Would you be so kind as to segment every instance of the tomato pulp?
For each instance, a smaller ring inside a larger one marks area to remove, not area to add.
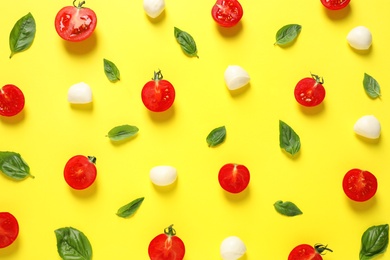
[[[372,198],[376,193],[378,184],[375,176],[371,172],[358,169],[355,168],[348,171],[345,175],[342,183],[343,189],[345,193],[350,199],[355,201],[360,202],[366,201]]]
[[[165,229],[163,234],[160,234],[153,238],[149,245],[148,249],[148,253],[151,260],[183,260],[185,253],[185,246],[183,242],[180,238],[176,236],[176,232],[171,225]]]
[[[302,105],[307,107],[311,107],[319,105],[324,100],[326,92],[323,86],[324,81],[323,80],[323,79],[316,75],[312,74],[311,78],[307,77],[300,80],[295,87],[294,91],[294,95],[297,102]]]
[[[222,166],[219,172],[218,177],[219,182],[222,188],[227,191],[231,193],[239,193],[245,190],[249,183],[250,179],[250,173],[246,166],[242,165],[229,163]]]
[[[19,231],[19,227],[17,219],[10,213],[8,212],[0,212],[0,248],[4,248],[12,244],[16,239],[18,235]]]
[[[344,8],[349,4],[350,0],[321,0],[321,2],[324,6],[330,10],[339,10]]]
[[[19,88],[14,85],[10,84],[7,84],[0,89],[0,115],[10,117],[10,116],[14,116],[22,111],[24,107],[25,103],[25,99],[23,93]]]
[[[95,165],[96,161],[96,158],[92,156],[87,157],[82,155],[76,155],[69,159],[65,166],[64,171],[64,177],[69,186],[75,189],[80,190],[85,189],[92,185],[96,178],[97,174],[97,170]]]
[[[236,0],[217,0],[212,9],[211,13],[213,18],[220,26],[227,27],[231,27],[237,24],[241,19],[243,15],[243,9],[240,3]]]
[[[333,252],[332,250],[323,245],[319,244],[315,245],[314,247],[310,245],[306,244],[302,244],[297,246],[289,253],[288,260],[322,260],[322,256],[323,252],[327,250],[328,251]]]
[[[86,39],[90,37],[94,31],[96,27],[97,23],[97,17],[94,11],[88,8],[84,7],[85,1],[79,2],[78,6],[75,5],[76,0],[73,1],[73,6],[67,6],[62,8],[57,14],[55,18],[55,28],[59,36],[65,40],[74,42],[78,42]]]

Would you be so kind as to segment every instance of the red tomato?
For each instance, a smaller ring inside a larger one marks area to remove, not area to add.
[[[324,83],[323,79],[316,75],[312,74],[312,76],[310,79],[309,77],[301,79],[297,84],[294,90],[294,94],[295,98],[299,104],[300,104],[307,107],[311,107],[319,105],[324,99],[325,97],[325,90],[322,84]]]
[[[239,193],[243,191],[248,185],[250,180],[250,173],[248,169],[243,165],[229,163],[222,166],[219,172],[218,179],[220,184],[223,189],[231,193]]]
[[[243,15],[243,9],[240,3],[236,0],[217,0],[212,9],[212,16],[215,21],[221,26],[226,27],[231,27],[237,24],[241,19]]]
[[[76,0],[73,1],[73,6],[67,6],[62,8],[57,14],[55,20],[55,28],[59,36],[65,40],[74,42],[78,42],[86,39],[90,37],[96,27],[97,21],[97,17],[94,11],[88,8],[83,7],[86,1],[79,2],[78,6],[75,5]]]
[[[75,189],[80,190],[88,188],[95,181],[97,174],[97,170],[95,165],[96,161],[96,158],[92,156],[87,157],[82,155],[76,155],[69,159],[65,166],[64,171],[64,177],[69,186]]]
[[[17,220],[11,213],[5,212],[0,212],[0,248],[4,248],[12,244],[16,239],[18,235],[19,231],[19,226]]]
[[[373,197],[376,193],[378,184],[376,178],[373,174],[368,171],[361,170],[356,168],[348,171],[345,175],[342,183],[343,189],[346,195],[352,200],[360,202],[366,201]]]
[[[24,96],[22,92],[19,88],[14,85],[10,84],[7,84],[0,89],[0,115],[10,117],[10,116],[14,116],[23,110],[25,104],[25,100]]]
[[[349,4],[350,0],[321,0],[321,3],[327,8],[331,10],[339,10],[344,8]]]
[[[154,112],[163,112],[171,107],[175,99],[175,90],[172,84],[168,81],[163,79],[163,76],[160,70],[159,72],[154,72],[154,76],[151,81],[147,82],[144,86],[142,90],[141,97],[145,107]]]
[[[150,243],[148,249],[148,253],[151,260],[183,260],[185,253],[185,246],[183,242],[180,238],[176,236],[176,232],[171,225],[165,229],[163,234],[157,235]]]
[[[289,253],[288,260],[322,260],[322,256],[324,251],[327,250],[331,252],[332,252],[332,250],[323,245],[317,243],[314,247],[310,245],[306,244],[302,244],[297,246]]]

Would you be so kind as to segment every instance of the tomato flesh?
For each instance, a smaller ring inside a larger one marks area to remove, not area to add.
[[[151,260],[183,260],[185,253],[185,246],[183,242],[180,238],[175,235],[175,232],[172,225],[166,229],[163,234],[159,234],[154,238],[152,240],[149,244],[148,251],[149,256]]]
[[[307,244],[303,244],[296,246],[290,253],[287,260],[321,260],[322,258],[320,254],[318,254],[312,246]]]
[[[297,102],[302,105],[308,107],[313,107],[319,105],[324,100],[326,92],[322,84],[324,82],[320,81],[319,76],[313,75],[312,79],[308,77],[300,80],[295,87],[294,91],[294,95]]]
[[[168,81],[164,79],[160,71],[154,73],[154,78],[150,81],[145,84],[142,90],[141,95],[142,101],[146,108],[154,112],[162,112],[167,110],[173,105],[175,98],[175,90],[172,84]]]
[[[339,10],[344,8],[349,4],[350,0],[321,0],[321,3],[327,8],[331,10]]]
[[[23,93],[19,88],[14,85],[10,84],[7,84],[0,89],[0,115],[10,117],[10,116],[14,116],[21,112],[23,110],[25,103],[25,99]]]
[[[250,179],[250,173],[248,169],[243,165],[229,163],[222,166],[219,172],[218,177],[219,182],[221,187],[225,190],[231,193],[239,193],[245,190],[249,183]]]
[[[373,197],[376,193],[378,184],[375,176],[371,172],[358,169],[355,168],[348,171],[345,175],[342,183],[343,189],[345,193],[350,199],[355,201],[360,202],[366,201]]]
[[[97,174],[97,170],[95,164],[96,158],[91,156],[87,157],[82,155],[76,155],[69,159],[65,166],[64,171],[64,177],[69,186],[75,189],[80,190],[85,189],[92,185],[96,178]]]
[[[212,16],[215,21],[221,26],[226,27],[231,27],[237,24],[241,19],[243,15],[243,9],[240,3],[236,0],[217,0],[212,9]]]
[[[4,248],[9,246],[10,245],[15,241],[18,235],[19,231],[19,227],[17,219],[10,213],[8,212],[0,212],[0,248]]]

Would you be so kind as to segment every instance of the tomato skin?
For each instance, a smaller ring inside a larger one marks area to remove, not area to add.
[[[221,168],[218,175],[218,180],[222,188],[226,191],[232,193],[239,193],[246,189],[249,183],[250,179],[250,173],[246,166],[238,164],[236,164],[228,163],[221,167]]]
[[[19,232],[19,227],[17,219],[10,213],[8,212],[0,212],[0,248],[4,248],[9,246],[10,245],[15,241],[18,236]]]
[[[14,116],[21,112],[23,109],[25,104],[25,100],[23,92],[16,86],[11,84],[8,84],[3,86],[0,90],[0,115],[3,116],[9,117]]]
[[[64,178],[68,185],[74,189],[79,190],[85,189],[92,185],[96,178],[97,174],[97,170],[95,165],[96,161],[96,158],[92,156],[76,155],[69,159],[65,166],[64,171]]]
[[[333,252],[332,250],[321,244],[316,244],[314,247],[310,245],[306,244],[301,244],[293,248],[288,257],[288,260],[321,260],[323,259],[321,255],[322,255],[324,251],[328,251]]]
[[[223,27],[232,27],[236,25],[241,19],[243,15],[243,9],[240,3],[236,0],[217,0],[213,7],[212,8],[211,13],[213,18],[217,24]]]
[[[151,260],[183,260],[185,253],[185,246],[183,242],[180,238],[176,236],[176,231],[171,227],[174,225],[171,225],[165,229],[164,233],[160,234],[153,238],[149,244],[148,249],[148,253]]]
[[[297,102],[302,105],[308,107],[313,107],[319,105],[324,99],[326,94],[325,90],[323,86],[323,79],[321,79],[316,75],[312,74],[311,78],[307,77],[300,80],[296,85],[294,91],[294,96]]]
[[[81,1],[78,6],[67,6],[62,8],[57,14],[55,18],[55,28],[58,34],[62,39],[73,42],[77,42],[82,41],[90,37],[94,31],[96,27],[97,23],[97,16],[93,10],[82,6],[86,1]]]
[[[339,10],[344,8],[349,4],[350,0],[321,0],[321,2],[327,9],[332,10]]]
[[[342,185],[344,192],[351,200],[359,202],[363,202],[368,200],[372,198],[376,193],[378,184],[375,176],[371,172],[355,168],[348,171],[345,175],[343,179]]]

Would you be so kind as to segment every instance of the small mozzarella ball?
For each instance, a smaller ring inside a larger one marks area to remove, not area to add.
[[[150,174],[150,178],[153,184],[157,185],[158,186],[167,186],[175,182],[175,181],[177,177],[177,171],[174,167],[162,165],[163,166],[156,166],[151,169]]]
[[[92,91],[89,85],[83,82],[81,82],[71,86],[68,91],[68,101],[73,104],[86,104],[92,102]]]
[[[363,26],[357,26],[350,31],[347,36],[347,40],[351,47],[352,47],[358,50],[365,50],[369,49],[372,43],[372,35],[369,29]]]
[[[235,236],[229,236],[222,241],[220,248],[220,253],[223,260],[236,260],[242,257],[246,252],[246,247],[244,243],[239,237]]]
[[[375,139],[379,138],[381,130],[381,126],[379,121],[375,116],[371,115],[367,115],[358,119],[354,126],[354,129],[355,133],[361,136],[371,139]]]
[[[146,13],[149,17],[154,18],[158,17],[163,11],[165,7],[165,1],[163,0],[144,0],[143,5],[144,9]]]
[[[249,83],[250,79],[250,77],[248,73],[241,67],[237,65],[229,65],[225,71],[224,75],[225,83],[229,90],[235,90],[240,88],[243,87]]]

